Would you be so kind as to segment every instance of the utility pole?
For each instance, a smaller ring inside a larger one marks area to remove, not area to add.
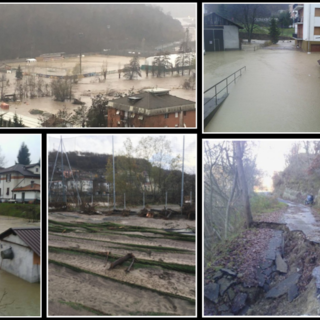
[[[184,150],[185,140],[185,136],[183,136],[183,150],[182,167],[182,174],[181,191],[181,216],[182,214],[183,199],[184,193]]]
[[[113,158],[113,194],[114,206],[114,210],[115,208],[115,175],[114,160],[114,136],[112,136],[112,142]]]

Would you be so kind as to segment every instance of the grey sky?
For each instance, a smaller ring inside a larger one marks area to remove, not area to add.
[[[195,17],[196,13],[196,4],[194,3],[151,3],[149,4],[157,5],[163,8],[164,13],[170,12],[172,17],[177,18],[190,16]]]
[[[100,134],[94,135],[90,135],[62,134],[63,141],[66,151],[78,151],[99,153],[112,154],[112,135],[104,135]],[[194,174],[196,166],[196,134],[185,134],[185,169],[187,173]],[[141,138],[145,136],[159,136],[159,134],[152,135],[142,134],[121,134],[117,135],[114,135],[114,141],[115,155],[123,153],[123,143],[129,136],[135,149]],[[173,156],[180,154],[182,159],[182,153],[183,135],[179,134],[160,134],[167,136],[167,138],[171,143],[171,147]],[[54,135],[48,134],[48,151],[52,151],[54,149],[58,149],[60,142],[60,135]]]
[[[31,163],[37,163],[41,157],[41,134],[29,134],[25,133],[23,134],[2,134],[1,137],[2,137],[0,145],[1,149],[1,155],[5,155],[5,160],[4,167],[10,167],[14,165],[17,160],[17,156],[22,143],[23,142],[26,144],[29,150]]]

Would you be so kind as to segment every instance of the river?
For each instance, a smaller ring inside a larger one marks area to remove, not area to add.
[[[3,316],[40,316],[40,283],[30,283],[3,270],[0,270],[0,300],[5,289],[6,293],[7,293],[0,304],[0,317]],[[31,227],[40,226],[40,222],[29,223],[27,219],[15,218],[14,217],[0,216],[0,233],[12,227]],[[13,303],[3,308],[2,309],[1,305],[10,303],[13,302]]]
[[[204,132],[320,132],[320,67],[317,62],[320,58],[320,52],[308,53],[294,50],[294,42],[281,42],[266,49],[217,52],[207,52],[204,58],[204,91],[245,65],[246,69],[238,79],[235,85],[231,85],[228,96],[212,119],[206,127]],[[210,91],[212,97],[215,91]]]

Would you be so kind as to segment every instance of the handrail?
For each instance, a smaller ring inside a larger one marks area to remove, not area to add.
[[[228,92],[228,87],[231,83],[236,81],[236,80],[239,76],[237,77],[236,78],[236,73],[240,71],[240,77],[242,75],[240,70],[244,69],[246,70],[246,66],[243,67],[232,74],[224,79],[217,83],[213,86],[205,91],[203,92],[205,93],[209,91],[214,88],[215,88],[215,95],[203,104],[206,104],[214,98],[216,98],[216,105],[217,103],[217,95],[226,88],[227,88],[227,94]],[[223,82],[224,81],[226,81],[226,86],[223,88],[218,92],[217,91],[216,86]],[[230,76],[234,76],[234,80],[232,80],[229,84],[228,82],[228,78],[232,77]]]

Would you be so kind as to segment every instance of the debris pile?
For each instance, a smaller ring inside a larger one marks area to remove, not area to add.
[[[189,220],[195,220],[195,204],[193,204],[187,203],[183,205],[182,210],[183,214],[186,215]]]

